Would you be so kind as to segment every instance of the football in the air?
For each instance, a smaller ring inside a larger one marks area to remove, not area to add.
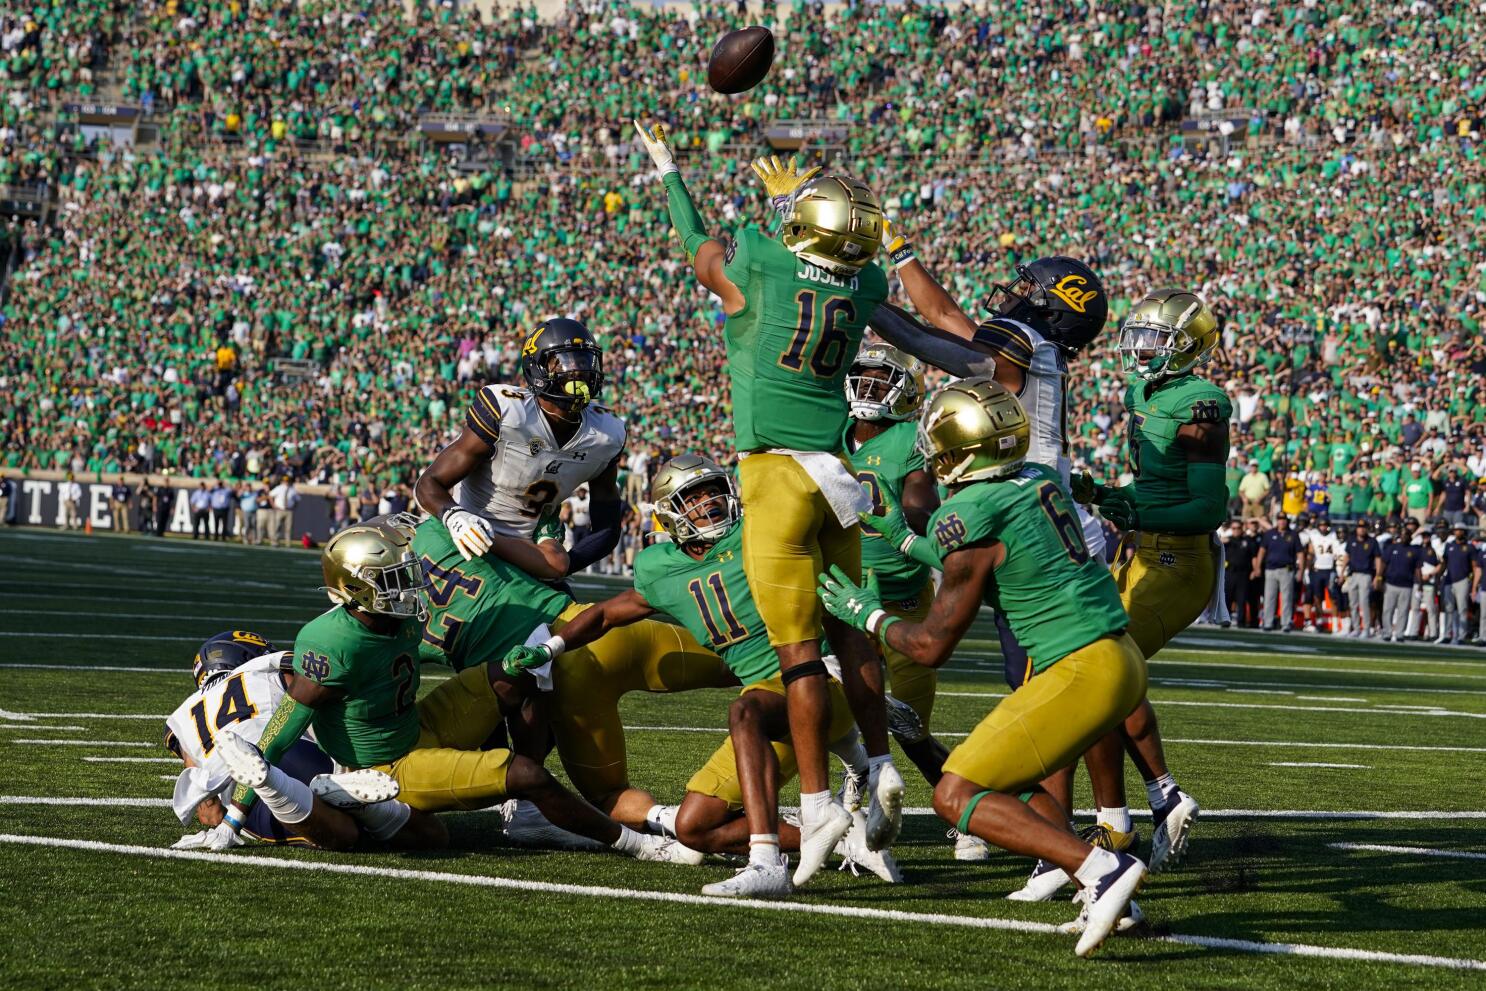
[[[752,26],[727,33],[719,39],[711,53],[708,64],[708,83],[713,90],[725,94],[741,93],[751,89],[763,80],[772,65],[775,53],[775,40],[769,29],[759,26]]]

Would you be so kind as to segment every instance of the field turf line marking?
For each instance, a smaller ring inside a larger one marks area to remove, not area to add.
[[[0,730],[47,731],[85,731],[86,727],[79,725],[69,725],[26,723],[0,724]]]
[[[16,739],[9,742],[14,744],[25,745],[89,746],[110,746],[143,748],[157,746],[156,744],[146,742],[126,741],[90,740],[28,739]]]
[[[193,636],[137,635],[113,633],[104,634],[94,633],[34,632],[22,632],[0,631],[0,637],[61,639],[130,640],[189,642],[201,643],[202,638]],[[204,617],[202,623],[209,622]]]
[[[1282,665],[1224,662],[1211,662],[1203,660],[1152,659],[1147,661],[1148,665],[1164,665],[1203,668],[1222,668],[1255,671],[1288,671],[1308,673],[1331,673],[1360,674],[1372,676],[1454,678],[1474,680],[1486,680],[1486,674],[1402,671]],[[1454,662],[1428,662],[1443,665]],[[1388,658],[1378,658],[1379,662],[1388,662]]]
[[[1328,847],[1341,850],[1377,852],[1447,858],[1452,859],[1486,860],[1486,853],[1405,846],[1367,844],[1339,842],[1326,844]]]
[[[93,612],[93,619],[152,621],[164,620],[179,621],[196,621],[200,622],[213,619],[213,617],[197,614],[151,613]],[[75,610],[0,609],[0,615],[55,616],[64,616],[76,618],[78,614]],[[303,620],[290,618],[254,618],[253,625],[291,627],[299,628],[305,624]]]
[[[1486,713],[1463,712],[1434,707],[1392,707],[1362,708],[1334,706],[1315,706],[1182,700],[1157,698],[1153,700],[1163,706],[1170,706],[1312,712],[1325,712],[1382,715],[1428,717],[1454,717],[1486,719]],[[975,692],[937,691],[938,695],[949,697],[982,698],[1004,698],[1006,694]]]
[[[82,760],[86,762],[99,763],[160,763],[180,765],[179,759],[168,757],[116,757],[94,756],[83,756]]]
[[[1304,747],[1308,748],[1407,751],[1455,752],[1466,753],[1486,753],[1486,747],[1474,747],[1435,745],[1416,745],[1352,743],[1287,741],[1198,739],[1194,738],[1168,738],[1165,742],[1200,745],[1238,746]]]
[[[1370,765],[1343,763],[1307,762],[1269,762],[1266,766],[1277,767],[1306,768],[1358,769],[1372,769]]]
[[[1464,811],[1309,810],[1203,809],[1201,815],[1206,818],[1251,819],[1339,820],[1471,820],[1486,819],[1486,810]],[[121,799],[93,797],[0,795],[0,805],[85,806],[127,805],[133,807],[170,807],[171,800],[163,798],[135,798]],[[937,816],[931,807],[904,807],[903,814],[917,816]],[[1094,817],[1096,809],[1075,809],[1075,816]],[[1131,816],[1148,819],[1153,814],[1148,810],[1131,810]]]
[[[26,845],[285,870],[300,870],[496,888],[524,892],[747,909],[757,911],[817,915],[1054,935],[1058,928],[1051,924],[1012,919],[915,912],[823,903],[717,898],[684,893],[569,884],[520,879],[327,862],[316,859],[212,853],[17,834],[0,834],[0,842]],[[1192,946],[1268,955],[1287,955],[1468,970],[1486,970],[1486,961],[1428,955],[1402,954],[1351,948],[1279,943],[1174,934],[1157,939]]]

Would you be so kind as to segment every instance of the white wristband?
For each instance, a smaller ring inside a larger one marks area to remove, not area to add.
[[[910,532],[908,536],[904,539],[898,549],[900,554],[906,556],[910,553],[910,549],[920,537],[918,535]]]
[[[878,635],[881,624],[886,619],[888,615],[885,610],[879,608],[870,613],[867,619],[865,626],[868,633],[874,636]]]
[[[566,646],[564,638],[559,635],[554,635],[540,645],[549,651],[550,655],[554,659],[560,656],[564,653]]]

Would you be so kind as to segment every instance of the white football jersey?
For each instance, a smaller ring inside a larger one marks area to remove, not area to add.
[[[233,778],[215,749],[215,736],[227,728],[250,743],[257,744],[275,709],[287,692],[280,673],[292,655],[292,651],[278,651],[251,659],[229,674],[192,693],[166,720],[167,731],[180,750],[195,766],[185,770],[178,781],[173,805],[184,823],[199,801],[231,786]]]
[[[527,538],[532,537],[539,517],[573,495],[577,487],[603,473],[624,450],[626,438],[625,422],[604,407],[589,404],[582,412],[582,422],[567,444],[559,446],[535,397],[528,389],[492,384],[481,389],[467,415],[466,426],[494,449],[490,460],[465,478],[454,494],[459,506],[488,520],[498,534]]]
[[[1067,456],[1065,383],[1068,373],[1068,366],[1063,350],[1027,324],[1005,317],[997,317],[986,321],[976,330],[975,341],[990,348],[998,361],[1008,361],[1024,369],[1024,383],[1018,397],[1031,422],[1030,443],[1027,460],[1058,469],[1066,485],[1072,467]]]

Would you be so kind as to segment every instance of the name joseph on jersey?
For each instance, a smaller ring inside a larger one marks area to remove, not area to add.
[[[467,412],[466,427],[494,450],[487,464],[471,472],[454,492],[459,506],[486,519],[499,534],[530,539],[541,515],[570,496],[580,485],[602,474],[622,453],[627,438],[624,421],[604,407],[592,404],[582,409],[580,426],[566,445],[559,445],[535,396],[525,388],[491,384],[481,389]]]

